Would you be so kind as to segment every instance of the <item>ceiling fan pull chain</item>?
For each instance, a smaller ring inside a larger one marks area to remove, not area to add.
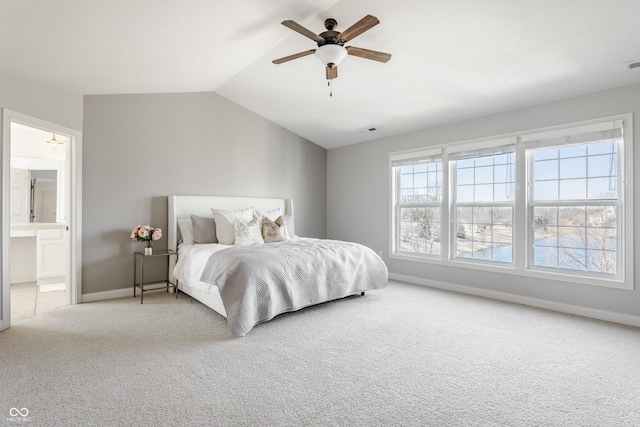
[[[330,93],[330,97],[332,97],[333,93],[332,95],[332,80],[329,80],[328,83]]]

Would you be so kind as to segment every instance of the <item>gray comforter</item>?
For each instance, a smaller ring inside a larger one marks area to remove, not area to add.
[[[244,336],[257,324],[271,319],[281,313],[300,309],[312,305],[341,298],[361,292],[385,287],[388,279],[387,267],[377,254],[365,246],[354,243],[322,239],[301,238],[280,243],[231,247],[215,253],[210,257],[200,280],[217,286],[227,314],[227,322],[231,331],[238,336]]]

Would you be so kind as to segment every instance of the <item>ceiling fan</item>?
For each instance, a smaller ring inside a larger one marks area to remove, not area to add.
[[[326,79],[331,80],[338,77],[337,68],[339,64],[347,55],[351,55],[371,60],[382,62],[386,62],[390,60],[392,54],[351,46],[344,46],[345,43],[350,41],[379,23],[380,21],[372,15],[368,15],[363,18],[342,32],[334,31],[337,26],[337,20],[330,18],[325,20],[324,25],[327,31],[316,34],[299,24],[291,20],[285,20],[281,24],[317,42],[318,48],[301,52],[271,61],[275,64],[280,64],[295,59],[310,55],[315,53],[316,57],[326,66]]]

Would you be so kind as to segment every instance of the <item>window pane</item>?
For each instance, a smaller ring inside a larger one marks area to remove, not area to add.
[[[400,192],[400,198],[399,202],[402,203],[411,203],[413,200],[413,189],[405,189]]]
[[[514,155],[511,153],[507,153],[505,154],[496,154],[494,157],[494,164],[496,165],[500,165],[512,163],[513,161],[512,156]]]
[[[534,259],[533,261],[535,266],[557,268],[558,266],[558,255],[556,247],[545,247],[535,246],[534,249]]]
[[[513,207],[499,207],[479,206],[477,207],[456,207],[456,247],[455,252],[457,257],[511,263],[513,259]]]
[[[474,160],[474,165],[477,169],[477,167],[485,166],[489,166],[493,165],[494,160],[494,156],[492,155],[487,155],[483,156],[477,157]]]
[[[587,250],[587,271],[598,273],[615,274],[617,267],[617,255],[615,251],[597,251]]]
[[[557,148],[541,149],[534,150],[532,167],[533,189],[533,200],[615,200],[619,197],[618,192],[618,177],[617,173],[618,153],[616,142],[597,142]]]
[[[559,148],[559,157],[562,158],[578,157],[582,157],[586,156],[586,145],[574,145],[572,146],[568,146]]]
[[[551,159],[558,159],[559,155],[558,149],[556,148],[552,148],[548,149],[539,149],[534,151],[534,155],[533,157],[534,161],[546,160]]]
[[[457,185],[470,185],[474,183],[474,169],[470,168],[462,168],[458,167],[457,170]]]
[[[599,155],[588,157],[588,177],[603,177],[612,176],[616,174],[615,156],[611,155]]]
[[[610,178],[591,178],[587,180],[588,192],[588,199],[617,199],[617,178],[612,177]]]
[[[475,185],[475,192],[474,201],[479,202],[488,202],[493,201],[493,184],[484,184],[480,185]]]
[[[557,224],[558,211],[558,207],[534,207],[533,214],[533,221],[535,225],[546,226],[553,225]]]
[[[598,142],[589,144],[587,148],[588,148],[588,155],[611,154],[617,154],[617,143],[613,141],[606,141]]]
[[[560,206],[558,207],[534,207],[532,212],[533,232],[533,265],[541,267],[553,267],[566,270],[587,271],[596,273],[617,274],[617,258],[618,242],[617,219],[617,206]],[[557,211],[557,225],[553,221]]]
[[[553,180],[558,179],[558,160],[554,159],[552,160],[548,160],[538,161],[534,162],[534,175],[536,180]]]
[[[500,153],[476,157],[472,159],[456,160],[456,202],[484,202],[509,201],[513,200],[515,187],[514,182],[514,163],[515,153],[504,154]]]
[[[401,174],[400,177],[400,188],[413,188],[413,174]]]
[[[418,163],[414,165],[404,165],[399,167],[398,184],[398,199],[395,203],[402,204],[421,204],[441,201],[441,186],[442,180],[440,175],[442,174],[441,161],[432,161],[424,163]]]
[[[415,173],[414,176],[413,184],[415,188],[426,187],[427,185],[427,173]]]
[[[560,248],[559,250],[558,267],[561,269],[566,269],[582,271],[586,271],[586,251],[582,249]]]
[[[571,206],[567,207],[558,207],[558,224],[564,226],[585,226],[585,220],[586,210],[584,206],[574,207],[576,206]]]
[[[493,200],[497,202],[510,201],[514,199],[514,186],[513,182],[508,184],[494,184],[494,193]]]
[[[584,228],[574,227],[558,227],[558,242],[560,247],[569,248],[586,248],[586,238],[585,234],[586,230]]]
[[[495,182],[498,183],[513,182],[513,168],[509,165],[499,165],[494,168]]]
[[[457,189],[457,201],[462,202],[473,202],[474,200],[474,186],[469,185],[471,186],[458,186]]]
[[[475,184],[481,184],[492,183],[494,178],[493,175],[493,167],[483,166],[485,167],[479,167],[475,169]]]
[[[574,158],[564,159],[560,160],[560,179],[582,178],[586,177],[586,157],[581,157],[579,158]]]
[[[401,220],[399,234],[399,250],[401,251],[425,254],[440,254],[440,207],[401,207],[399,211],[399,216]]]
[[[558,200],[559,190],[559,181],[555,180],[549,181],[534,181],[533,196],[534,200]]]
[[[428,168],[428,163],[419,163],[414,165],[414,173],[423,173],[427,172]]]
[[[569,179],[567,180],[560,180],[559,197],[560,200],[578,200],[586,198],[586,179]]]

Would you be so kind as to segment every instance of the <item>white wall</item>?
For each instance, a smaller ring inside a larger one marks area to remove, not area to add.
[[[545,281],[526,277],[393,259],[388,259],[389,241],[389,168],[388,157],[391,152],[449,142],[460,141],[626,113],[634,113],[634,146],[640,145],[640,85],[633,85],[587,95],[424,130],[400,136],[329,150],[327,158],[328,195],[327,208],[327,237],[361,242],[377,251],[383,251],[391,274],[403,275],[422,280],[426,279],[461,285],[491,292],[500,292],[530,298],[640,317],[640,292],[636,272],[635,289],[630,291],[555,281]],[[635,171],[634,193],[635,203],[635,242],[640,241],[640,173]],[[636,266],[640,265],[640,249],[637,244],[634,250]],[[640,164],[640,149],[635,149],[634,165]]]
[[[86,96],[84,102],[83,171],[83,294],[120,289],[131,286],[133,271],[132,252],[143,249],[142,243],[131,241],[129,234],[134,226],[147,224],[164,229],[166,235],[153,246],[160,249],[166,248],[167,194],[246,196],[294,198],[296,231],[300,235],[322,237],[326,236],[326,150],[213,93],[183,93],[176,94],[118,95]],[[163,278],[166,271],[159,265],[150,268]]]

